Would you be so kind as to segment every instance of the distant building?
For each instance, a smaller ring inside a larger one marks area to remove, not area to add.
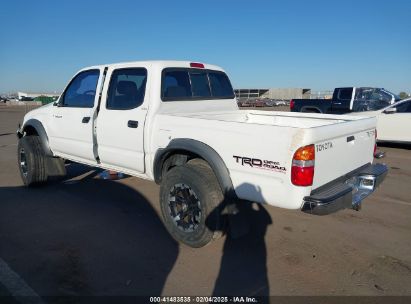
[[[280,100],[303,99],[309,99],[311,94],[311,89],[297,88],[275,88],[261,89],[254,88],[250,89],[234,89],[237,98],[242,99],[246,98],[248,99],[263,98],[267,98]]]
[[[17,92],[18,100],[21,100],[25,98],[31,98],[33,99],[40,96],[44,96],[49,97],[58,98],[60,94],[58,93],[33,93],[21,92]]]

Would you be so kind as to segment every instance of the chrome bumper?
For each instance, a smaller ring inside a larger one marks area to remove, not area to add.
[[[351,208],[356,210],[360,209],[362,200],[363,200],[373,192],[381,183],[384,179],[388,171],[388,167],[384,164],[368,164],[332,182],[312,191],[311,195],[304,198],[304,202],[302,211],[317,215],[324,215],[332,213],[342,209]]]

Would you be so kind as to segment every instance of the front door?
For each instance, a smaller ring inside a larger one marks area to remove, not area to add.
[[[409,100],[392,106],[389,108],[395,108],[397,112],[388,112],[390,111],[382,112],[378,117],[378,123],[377,127],[378,133],[378,139],[382,140],[393,141],[407,142],[411,142],[411,135],[410,131],[411,121],[411,100]]]
[[[97,121],[97,132],[98,154],[101,164],[119,171],[145,173],[144,155],[144,127],[147,111],[146,103],[148,99],[146,95],[147,69],[141,67],[118,69],[113,70],[109,69],[107,75],[110,79],[108,90],[103,90],[108,93],[103,95],[100,110]]]
[[[90,162],[95,162],[93,150],[93,117],[95,110],[97,86],[100,74],[100,70],[94,69],[81,72],[74,77],[60,98],[58,104],[54,105],[49,122],[48,127],[49,144],[52,151],[63,157],[66,155],[75,160]]]

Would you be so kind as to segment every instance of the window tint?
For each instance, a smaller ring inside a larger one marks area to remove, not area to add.
[[[210,97],[211,95],[207,74],[204,72],[190,72],[191,85],[192,89],[192,96],[195,97]]]
[[[352,88],[348,88],[344,89],[339,89],[338,95],[338,99],[341,100],[351,100],[352,96]]]
[[[179,71],[170,71],[166,72],[164,77],[163,84],[162,95],[166,97],[173,98],[184,98],[192,96],[191,93],[191,88],[189,76],[188,71],[181,70]]]
[[[234,95],[232,87],[228,78],[223,72],[195,69],[172,68],[163,70],[162,87],[161,97],[163,101],[179,100],[214,99],[234,98]]]
[[[388,94],[381,90],[377,89],[375,89],[371,95],[371,99],[373,100],[377,100],[381,101],[390,102],[392,100],[392,96]]]
[[[217,97],[232,96],[233,94],[233,89],[227,75],[221,72],[209,72],[210,85],[212,90],[212,95]]]
[[[355,96],[355,100],[368,100],[372,98],[370,97],[372,94],[374,89],[372,88],[357,88],[356,91]]]
[[[80,107],[91,108],[94,106],[94,102],[96,91],[97,84],[99,76],[99,70],[91,70],[79,73],[72,81],[69,85],[64,94],[63,101],[63,106],[68,107]]]
[[[386,107],[390,104],[392,99],[392,95],[386,91],[378,88],[357,88],[356,92],[353,109],[353,111],[373,111],[381,109]]]
[[[397,109],[397,113],[411,113],[411,101],[408,101],[404,102],[400,104],[395,107]]]
[[[136,108],[142,104],[144,100],[147,75],[146,69],[142,68],[132,68],[130,69],[120,69],[113,71],[110,82],[107,103],[106,105],[107,109],[116,110],[124,110]]]

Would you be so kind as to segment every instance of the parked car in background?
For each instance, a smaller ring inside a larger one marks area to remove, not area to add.
[[[315,113],[342,114],[352,112],[375,111],[386,107],[400,100],[400,97],[382,88],[360,87],[345,87],[335,89],[331,100],[325,99],[293,99],[290,103],[290,110],[293,112],[308,112]]]
[[[286,106],[287,104],[287,102],[283,100],[277,100],[276,103],[277,106]]]
[[[265,106],[272,107],[276,105],[275,100],[271,99],[266,99],[265,104],[267,105]]]
[[[407,98],[409,99],[402,100],[394,104],[379,110],[375,111],[370,111],[358,113],[353,113],[350,115],[362,116],[377,117],[377,140],[380,142],[390,142],[407,143],[411,143],[411,98]]]
[[[238,99],[237,102],[238,106],[241,107],[249,107],[251,106],[250,101],[249,99]]]
[[[20,101],[34,101],[34,98],[30,97],[22,96],[20,99]]]
[[[263,107],[267,106],[266,103],[265,99],[258,99],[254,100],[254,106],[257,107]]]

